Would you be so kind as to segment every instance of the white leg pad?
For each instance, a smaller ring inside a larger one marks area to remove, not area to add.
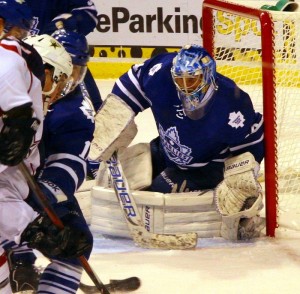
[[[146,229],[152,233],[169,234],[193,232],[197,233],[199,238],[220,237],[221,220],[221,216],[216,210],[213,201],[213,192],[209,191],[202,194],[198,192],[162,194],[164,193],[142,191],[133,191],[133,195],[144,222]],[[123,218],[123,214],[120,207],[114,192],[111,188],[106,188],[97,186],[92,188],[92,210],[91,229],[104,234],[121,237],[130,237],[127,226]]]
[[[152,181],[152,165],[151,158],[150,143],[140,143],[131,146],[125,149],[119,154],[119,158],[125,175],[129,184],[130,190],[142,190],[150,186]]]
[[[129,147],[123,150],[119,157],[122,164],[123,169],[129,184],[130,190],[141,190],[145,188],[150,186],[152,181],[152,168],[150,146],[148,143],[140,143]],[[91,189],[96,185],[100,185],[108,188],[110,182],[109,178],[110,176],[105,167],[105,164],[101,163],[97,178],[96,180],[86,181],[84,182],[75,194],[85,218],[88,224],[91,224]],[[117,205],[116,197],[113,198]]]
[[[75,194],[75,196],[78,202],[84,216],[86,220],[87,224],[89,224],[90,226],[91,220],[91,190],[94,185],[95,187],[96,182],[95,180],[92,180],[88,181],[84,181],[80,188],[78,190]]]

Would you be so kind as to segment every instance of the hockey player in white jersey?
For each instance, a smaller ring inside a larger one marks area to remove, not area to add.
[[[97,114],[94,139],[91,145],[90,157],[95,160],[108,160],[114,151],[119,150],[128,145],[127,130],[136,115],[146,109],[151,108],[157,127],[159,137],[151,142],[152,168],[152,182],[146,189],[157,192],[168,193],[215,189],[215,195],[216,209],[225,217],[235,215],[234,228],[229,234],[223,233],[234,240],[238,237],[237,227],[240,218],[239,211],[254,207],[250,214],[246,218],[257,215],[262,207],[260,187],[256,179],[258,169],[264,155],[263,116],[255,111],[249,95],[235,84],[234,81],[216,72],[216,62],[204,48],[198,45],[186,45],[177,53],[167,53],[159,55],[147,60],[142,64],[137,64],[119,78],[114,85],[111,93],[106,99],[103,106]],[[240,180],[239,174],[246,175],[247,180]],[[236,167],[245,167],[244,171]],[[128,117],[123,117],[126,112]],[[116,119],[111,119],[112,114]],[[236,194],[231,192],[237,190]]]
[[[25,242],[30,246],[39,250],[47,256],[74,257],[80,255],[90,250],[90,246],[85,243],[86,238],[78,228],[72,229],[67,223],[64,230],[59,230],[54,226],[46,215],[37,213],[23,200],[28,198],[29,189],[23,176],[15,165],[24,160],[34,175],[40,161],[40,157],[37,146],[41,138],[42,128],[38,126],[38,122],[43,120],[43,107],[40,81],[28,70],[28,64],[18,54],[23,52],[16,41],[13,46],[4,46],[8,49],[1,49],[1,77],[2,81],[1,88],[1,110],[3,126],[1,128],[1,150],[0,161],[7,166],[1,165],[0,188],[1,205],[0,232],[1,237],[17,244]],[[48,87],[48,94],[59,95],[58,88],[62,89],[67,77],[72,73],[72,65],[70,56],[53,37],[47,46],[54,51],[48,53],[57,60],[63,59],[60,67],[51,67],[51,58],[45,63],[46,81],[44,90]],[[1,31],[6,26],[5,35],[13,27],[23,27],[23,16],[19,19],[18,1],[8,0],[0,2],[0,25]],[[11,293],[8,277],[7,264],[5,255],[1,253],[0,279],[1,293]],[[79,242],[70,239],[71,234]],[[14,108],[10,108],[10,100]],[[7,65],[6,71],[2,65]],[[53,83],[57,87],[52,87]],[[31,104],[34,111],[30,108]]]
[[[85,255],[88,259],[92,246],[93,239],[85,220],[80,210],[74,194],[85,178],[87,169],[86,162],[90,142],[93,136],[94,126],[94,109],[82,82],[84,78],[89,55],[87,40],[84,36],[74,32],[68,32],[63,30],[52,36],[65,47],[72,57],[73,71],[63,92],[63,96],[56,96],[50,95],[49,99],[45,105],[47,109],[44,124],[44,130],[42,143],[44,151],[44,156],[37,180],[42,190],[64,222],[72,221],[72,227],[77,227],[79,231],[85,231],[85,235],[88,236],[89,250],[86,250]],[[51,257],[52,261],[46,268],[41,276],[36,270],[34,263],[36,258],[32,251],[24,246],[11,250],[9,256],[11,271],[11,280],[13,291],[28,290],[49,291],[53,293],[76,293],[82,272],[82,268],[76,259],[70,259]],[[28,44],[33,45],[41,55],[45,62],[48,58],[47,44],[44,39],[53,38],[44,34],[40,36],[31,36],[23,40]],[[66,60],[60,59],[54,65],[58,67]],[[9,248],[12,244],[4,243],[5,248]],[[36,206],[32,198],[30,198],[32,205]],[[75,214],[77,218],[73,219]]]
[[[0,79],[0,91],[1,95],[0,108],[1,113],[0,126],[0,226],[0,235],[5,238],[20,243],[20,239],[23,232],[27,225],[37,217],[37,213],[23,200],[28,196],[29,190],[26,181],[16,165],[23,160],[33,174],[39,164],[39,153],[37,147],[42,135],[42,123],[43,118],[41,84],[39,80],[29,71],[25,60],[20,56],[21,50],[17,43],[8,50],[0,46]],[[0,35],[5,34],[11,23],[26,29],[26,24],[21,21],[18,17],[14,18],[13,14],[16,2],[8,0],[0,2]],[[0,292],[4,294],[11,293],[8,277],[7,264],[5,253],[0,248]]]

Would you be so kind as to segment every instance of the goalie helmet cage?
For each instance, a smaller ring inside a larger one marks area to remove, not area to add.
[[[281,227],[299,231],[299,221],[296,217],[300,214],[300,202],[297,197],[300,191],[300,160],[299,156],[300,142],[300,13],[284,12],[274,12],[258,9],[262,5],[262,1],[243,1],[243,5],[219,0],[204,0],[202,13],[203,45],[214,57],[217,62],[217,71],[233,80],[250,95],[256,110],[264,114],[265,157],[261,169],[263,173],[261,179],[265,194],[266,232],[267,236],[273,237],[280,231],[276,229]],[[291,227],[294,222],[296,227]]]

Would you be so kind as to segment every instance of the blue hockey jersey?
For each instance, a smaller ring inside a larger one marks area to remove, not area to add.
[[[97,11],[93,1],[89,0],[27,0],[26,2],[32,10],[34,17],[34,21],[32,29],[30,34],[51,34],[57,29],[55,25],[56,21],[63,20],[65,29],[75,31],[82,34],[86,35],[94,30],[96,26],[97,20]],[[70,18],[66,18],[67,14],[71,14]]]
[[[94,110],[91,101],[83,94],[79,85],[75,90],[53,104],[49,108],[44,121],[44,128],[42,141],[44,146],[45,159],[42,163],[42,169],[38,178],[38,181],[41,185],[43,191],[53,203],[70,199],[85,179],[87,170],[86,162],[90,144],[93,137],[94,127]]]
[[[142,64],[134,66],[117,80],[113,88],[112,92],[125,101],[133,110],[137,114],[150,107],[153,113],[168,166],[176,166],[183,169],[198,168],[206,165],[211,162],[224,162],[226,158],[249,151],[255,156],[256,161],[262,162],[264,150],[263,145],[263,116],[255,111],[250,97],[231,80],[217,73],[216,81],[219,89],[214,92],[212,106],[205,116],[198,120],[192,120],[186,116],[170,73],[173,59],[177,53],[167,53],[152,58]]]

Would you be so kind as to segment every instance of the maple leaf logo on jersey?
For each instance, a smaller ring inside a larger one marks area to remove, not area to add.
[[[237,112],[233,112],[229,114],[229,122],[228,124],[232,127],[238,129],[236,128],[240,127],[242,128],[244,125],[245,120],[243,114],[239,111]]]
[[[161,69],[162,65],[162,63],[161,63],[154,65],[149,71],[149,75],[152,76]]]
[[[179,165],[187,165],[192,159],[191,155],[190,157],[191,152],[191,148],[181,144],[180,141],[176,127],[171,127],[165,131],[163,129],[161,125],[159,125],[159,132],[162,144],[165,151],[170,160],[174,162]]]
[[[85,116],[86,116],[88,120],[89,118],[94,124],[94,112],[93,107],[92,107],[90,102],[86,99],[85,98],[82,102],[82,106],[80,108]]]

